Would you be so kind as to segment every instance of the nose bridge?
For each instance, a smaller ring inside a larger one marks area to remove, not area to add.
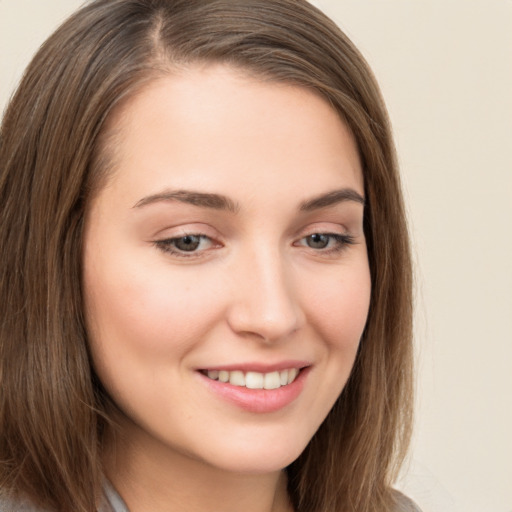
[[[238,266],[234,277],[235,283],[229,318],[229,322],[233,330],[239,333],[252,334],[268,342],[273,342],[285,338],[300,327],[303,315],[296,291],[291,269],[278,246],[248,247]]]

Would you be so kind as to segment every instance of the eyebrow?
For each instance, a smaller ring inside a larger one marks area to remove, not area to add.
[[[224,195],[213,193],[208,193],[184,190],[177,190],[175,191],[166,191],[144,197],[135,204],[132,208],[141,208],[159,202],[169,202],[178,201],[200,207],[218,210],[224,210],[236,213],[240,210],[240,205]],[[326,193],[304,201],[300,203],[299,210],[307,212],[329,207],[343,202],[350,201],[356,202],[365,205],[365,198],[353,189],[349,188],[344,188]]]
[[[365,205],[365,200],[363,196],[353,189],[349,188],[344,188],[342,189],[336,190],[323,194],[302,202],[299,209],[307,212],[329,207],[333,206],[342,202],[351,201]]]
[[[137,202],[133,208],[140,208],[152,204],[160,202],[167,202],[178,201],[200,207],[218,210],[226,210],[235,213],[239,211],[239,205],[227,197],[220,194],[181,190],[175,191],[165,191],[161,193],[155,194],[145,197]]]

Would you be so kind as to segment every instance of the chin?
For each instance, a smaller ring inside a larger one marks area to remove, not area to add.
[[[288,466],[297,459],[307,446],[309,439],[294,440],[289,437],[281,436],[279,438],[263,442],[248,442],[232,443],[224,450],[215,449],[205,458],[207,463],[229,472],[245,474],[261,474],[277,472],[282,470]]]

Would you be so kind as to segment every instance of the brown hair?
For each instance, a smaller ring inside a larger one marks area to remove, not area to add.
[[[298,512],[380,512],[397,510],[396,498],[390,486],[403,459],[410,435],[412,389],[411,308],[411,268],[407,231],[393,144],[386,111],[373,75],[360,53],[332,21],[304,0],[97,0],[84,6],[51,36],[32,61],[4,116],[0,134],[0,384],[0,487],[10,494],[27,496],[35,503],[57,511],[94,512],[102,485],[101,446],[108,424],[104,392],[90,364],[81,295],[81,245],[85,209],[94,190],[102,184],[108,165],[105,123],[115,107],[150,80],[179,66],[197,63],[221,62],[247,70],[265,79],[294,84],[316,91],[336,109],[356,137],[363,165],[366,198],[365,227],[372,280],[372,294],[368,320],[352,374],[336,404],[301,456],[288,467],[290,497]]]

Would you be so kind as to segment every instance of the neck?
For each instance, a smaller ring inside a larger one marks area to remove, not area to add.
[[[238,473],[221,469],[171,449],[163,449],[160,442],[129,436],[119,436],[107,446],[107,454],[105,458],[106,473],[110,481],[126,503],[130,512],[144,512],[148,510],[155,512],[209,512],[216,509],[231,512],[292,512],[287,492],[287,479],[284,470],[261,474]]]

